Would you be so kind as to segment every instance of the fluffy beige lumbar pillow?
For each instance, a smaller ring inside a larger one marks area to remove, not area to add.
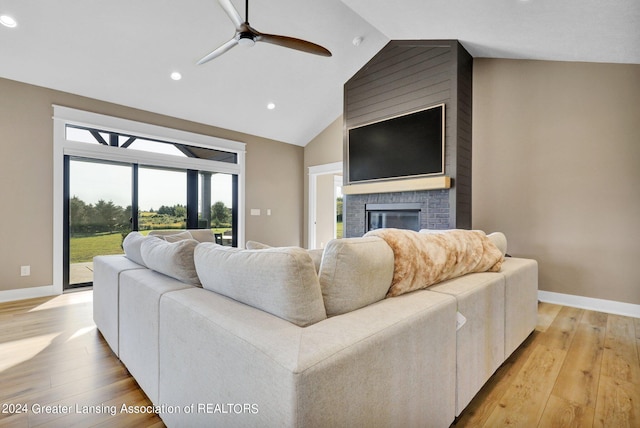
[[[194,258],[197,271],[204,288],[272,314],[302,327],[313,324],[326,318],[326,314],[317,275],[312,261],[306,250],[296,247],[269,248],[260,250],[246,250],[224,247],[210,243],[202,243],[196,249]]]
[[[195,268],[194,261],[194,251],[199,242],[193,239],[187,239],[174,242],[168,242],[164,240],[152,238],[144,241],[141,246],[141,254],[146,266],[151,269],[189,284],[200,286],[200,281]]]
[[[443,233],[421,233],[408,230],[392,229],[375,229],[364,236],[377,236],[385,240],[392,249],[394,254],[394,272],[392,284],[386,296],[390,297],[397,296],[412,291],[425,288],[445,280],[464,275],[468,273],[489,271],[494,272],[499,272],[504,259],[501,252],[487,237],[483,231],[454,230]]]
[[[319,277],[326,310],[328,316],[343,314],[363,307],[385,298],[393,277],[394,265],[394,253],[384,240],[376,237],[364,238],[350,238],[336,239],[329,241],[324,251]]]

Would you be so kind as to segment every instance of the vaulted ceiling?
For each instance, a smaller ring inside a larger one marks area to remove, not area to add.
[[[262,32],[286,35],[312,41],[329,49],[334,56],[325,58],[262,43],[250,48],[237,47],[203,66],[196,65],[196,60],[233,37],[234,27],[216,0],[184,0],[179,2],[164,0],[113,0],[100,2],[81,0],[40,1],[32,0],[5,0],[0,3],[0,15],[10,15],[18,22],[15,28],[0,27],[0,77],[15,80],[298,145],[304,146],[342,113],[342,85],[391,39],[458,39],[474,57],[507,58],[640,64],[640,2],[636,0],[603,1],[599,0],[398,0],[392,1],[350,0],[251,0],[250,5],[250,24]],[[232,0],[237,10],[244,16],[244,1]],[[182,74],[182,80],[173,81],[169,75],[176,71]],[[276,105],[273,111],[265,108],[270,101]],[[362,40],[357,47],[353,42],[358,37]]]

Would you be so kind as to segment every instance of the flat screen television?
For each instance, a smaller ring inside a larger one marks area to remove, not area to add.
[[[347,132],[347,167],[348,183],[355,183],[444,174],[445,104],[440,104],[413,112],[350,128]]]

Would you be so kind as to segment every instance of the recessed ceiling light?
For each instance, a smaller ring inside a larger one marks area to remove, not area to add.
[[[0,18],[0,24],[10,28],[15,28],[17,25],[17,21],[16,23],[15,19],[10,16],[6,15],[1,15]]]
[[[172,72],[170,76],[173,80],[177,81],[182,79],[182,77],[181,73],[177,72]]]
[[[273,102],[271,102],[267,104],[267,109],[271,110],[275,109],[276,106],[275,105]]]

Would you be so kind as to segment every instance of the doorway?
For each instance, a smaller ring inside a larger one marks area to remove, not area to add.
[[[332,239],[342,237],[342,177],[343,171],[341,162],[327,164],[309,167],[309,198],[308,205],[309,209],[308,236],[308,245],[309,249],[322,248]]]

